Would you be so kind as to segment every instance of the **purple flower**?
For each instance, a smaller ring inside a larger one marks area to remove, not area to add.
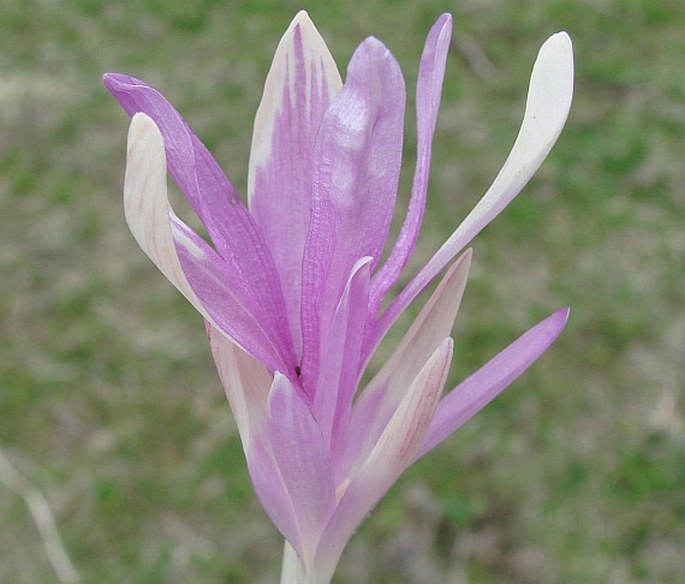
[[[163,96],[142,81],[119,74],[105,75],[105,85],[132,117],[124,192],[126,220],[143,250],[205,318],[212,351],[240,433],[255,491],[267,512],[287,541],[283,581],[328,582],[349,537],[406,467],[433,448],[502,391],[545,351],[563,329],[569,312],[564,308],[542,321],[441,398],[452,355],[451,331],[468,275],[470,249],[451,261],[521,190],[546,157],[565,123],[572,97],[573,69],[571,42],[565,32],[554,35],[542,46],[533,70],[523,123],[510,155],[489,190],[443,246],[382,311],[383,300],[404,269],[417,239],[425,206],[431,150],[451,32],[451,16],[442,15],[430,31],[421,60],[416,91],[418,152],[410,203],[401,231],[385,262],[380,261],[390,227],[401,165],[405,91],[403,76],[392,54],[375,38],[366,39],[354,53],[343,84],[331,54],[305,12],[298,13],[277,48],[254,125],[246,207],[207,149]],[[446,274],[388,361],[362,391],[358,389],[361,375],[382,338],[404,309],[447,266]],[[167,197],[167,167],[207,230],[211,246],[174,215]]]

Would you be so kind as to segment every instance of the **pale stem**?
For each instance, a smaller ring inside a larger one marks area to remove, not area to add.
[[[294,549],[285,539],[284,546],[282,569],[280,584],[304,584],[306,581],[306,574],[305,574],[301,563]]]

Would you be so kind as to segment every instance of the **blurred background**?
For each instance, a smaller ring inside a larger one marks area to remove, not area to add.
[[[121,195],[128,118],[100,84],[103,72],[118,70],[144,79],[162,91],[194,127],[242,193],[245,189],[252,121],[275,45],[298,8],[307,7],[343,71],[355,46],[370,34],[382,39],[401,63],[409,90],[406,153],[397,218],[405,211],[415,152],[413,98],[418,62],[427,30],[442,11],[453,12],[455,29],[437,132],[426,222],[412,269],[428,258],[483,194],[507,156],[521,120],[530,71],[540,44],[552,33],[565,28],[574,40],[577,69],[576,99],[564,133],[537,176],[503,214],[477,238],[471,279],[455,330],[456,348],[450,388],[534,323],[561,306],[573,307],[568,329],[545,356],[493,404],[402,477],[348,545],[335,580],[340,583],[685,582],[685,359],[685,6],[680,0],[400,1],[140,0],[1,0],[0,17],[0,582],[60,582],[26,502],[47,503],[81,582],[277,582],[282,542],[252,493],[236,430],[211,360],[201,319],[140,252],[122,218]]]

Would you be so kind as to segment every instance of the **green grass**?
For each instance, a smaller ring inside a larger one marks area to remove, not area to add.
[[[455,383],[534,322],[566,304],[574,310],[567,330],[546,356],[520,381],[440,448],[407,472],[353,539],[342,560],[336,582],[631,582],[682,582],[685,578],[684,286],[685,148],[685,8],[678,0],[552,1],[524,3],[366,1],[305,3],[343,69],[356,44],[370,33],[382,39],[400,60],[411,94],[424,37],[432,21],[446,8],[455,10],[456,35],[473,39],[493,67],[472,69],[456,47],[450,58],[436,143],[428,212],[415,266],[436,248],[483,193],[504,160],[520,121],[530,69],[539,45],[554,31],[567,28],[575,43],[577,78],[574,108],[562,137],[536,178],[498,220],[477,238],[471,279],[456,330]],[[252,494],[235,427],[209,356],[201,320],[141,254],[122,219],[121,194],[127,119],[100,84],[103,71],[119,71],[142,77],[162,89],[205,141],[240,190],[244,191],[252,121],[274,46],[300,3],[267,1],[118,2],[17,0],[0,6],[0,324],[0,445],[11,460],[48,499],[71,557],[85,582],[272,582],[277,580],[282,542]],[[57,582],[23,500],[0,484],[0,582]],[[401,204],[406,201],[415,144],[411,95]]]

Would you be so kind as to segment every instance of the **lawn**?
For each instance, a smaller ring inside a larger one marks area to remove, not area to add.
[[[282,542],[252,493],[237,432],[212,363],[201,319],[140,252],[123,219],[121,196],[128,118],[100,84],[104,71],[124,72],[151,82],[175,104],[216,157],[239,190],[245,192],[252,121],[275,45],[295,12],[305,4],[343,70],[356,44],[375,34],[394,52],[406,76],[409,98],[398,220],[406,205],[416,147],[412,101],[419,56],[430,24],[444,10],[453,11],[455,29],[437,132],[426,222],[411,270],[430,257],[487,189],[511,147],[521,119],[530,70],[539,46],[554,31],[566,29],[574,40],[577,73],[574,105],[563,136],[527,189],[475,240],[472,273],[455,331],[455,354],[450,387],[540,319],[564,305],[573,308],[568,328],[545,356],[493,404],[403,476],[355,536],[342,558],[337,583],[685,582],[685,118],[685,4],[675,0],[557,0],[517,3],[501,0],[324,2],[196,0],[185,1],[7,0],[0,5],[0,417],[0,448],[9,462],[47,500],[66,549],[84,583],[277,582]],[[24,498],[0,481],[0,582],[59,582]]]

